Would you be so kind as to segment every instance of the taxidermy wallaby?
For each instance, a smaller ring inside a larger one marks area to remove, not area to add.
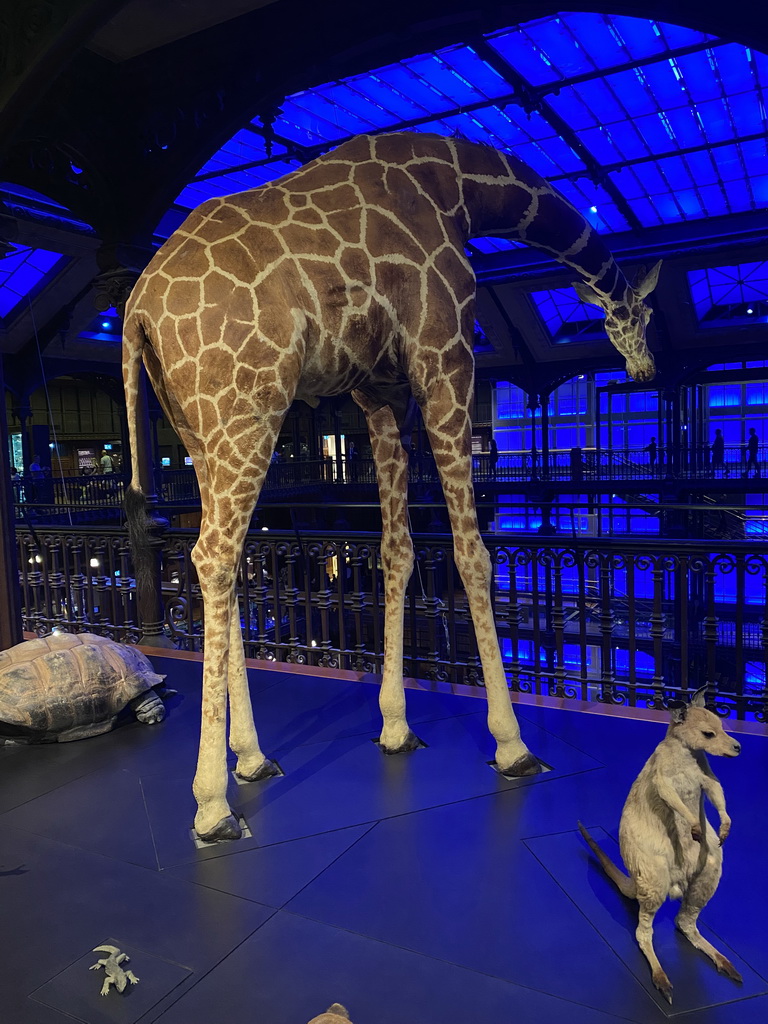
[[[334,1003],[323,1013],[309,1021],[308,1024],[353,1024],[349,1019],[348,1011],[340,1004]]]
[[[674,923],[693,945],[713,960],[718,970],[739,983],[743,979],[732,963],[700,934],[696,920],[717,889],[722,869],[722,845],[730,832],[731,820],[727,813],[722,786],[712,772],[706,754],[736,757],[742,746],[724,731],[721,720],[705,707],[706,685],[694,695],[689,706],[673,710],[668,731],[635,780],[624,806],[619,829],[620,850],[629,878],[612,862],[579,822],[581,832],[609,877],[626,897],[638,899],[639,919],[636,938],[651,968],[654,985],[671,1004],[673,988],[653,949],[653,917],[668,896],[683,901]],[[705,794],[719,814],[720,825],[718,834],[707,820],[704,808]]]

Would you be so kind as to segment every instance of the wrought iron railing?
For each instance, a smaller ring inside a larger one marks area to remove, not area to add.
[[[768,452],[761,448],[754,462],[749,462],[742,446],[726,446],[722,459],[714,461],[708,446],[670,449],[658,448],[652,455],[647,448],[581,449],[550,451],[546,456],[533,452],[505,452],[494,458],[487,453],[473,454],[473,477],[476,483],[519,483],[549,481],[578,485],[607,481],[663,481],[669,479],[705,481],[754,479],[765,475],[768,468]],[[15,504],[43,506],[53,511],[65,507],[98,509],[121,504],[127,479],[120,473],[105,476],[51,477],[34,480],[29,476],[13,483]],[[263,493],[278,498],[324,486],[377,483],[373,459],[356,458],[351,460],[323,458],[277,461],[269,467]],[[171,504],[199,502],[199,492],[193,468],[163,469],[157,473],[157,490],[160,501]],[[437,470],[432,453],[412,454],[409,465],[410,482],[428,484],[438,482]]]
[[[494,567],[493,603],[504,663],[513,690],[610,703],[659,707],[708,681],[718,684],[717,706],[721,714],[766,719],[766,659],[768,655],[768,542],[710,542],[576,538],[487,538]],[[382,669],[384,592],[378,534],[304,535],[250,532],[240,564],[237,593],[247,655],[255,658],[377,673]],[[118,529],[18,528],[18,544],[24,627],[40,635],[55,630],[90,630],[135,643],[141,633],[126,536]],[[450,538],[443,535],[416,535],[416,567],[409,587],[405,619],[405,673],[422,679],[482,685],[482,674],[466,597],[453,562]],[[163,547],[162,570],[167,634],[181,650],[202,651],[206,639],[201,594],[191,557],[195,531],[168,530]]]

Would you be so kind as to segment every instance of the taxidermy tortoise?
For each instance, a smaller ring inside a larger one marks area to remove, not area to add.
[[[24,642],[0,653],[0,740],[19,742],[65,742],[98,735],[112,729],[119,712],[128,705],[140,721],[150,725],[163,720],[165,714],[164,705],[154,688],[161,685],[165,677],[155,673],[148,659],[133,646],[118,643],[98,635],[61,633]]]

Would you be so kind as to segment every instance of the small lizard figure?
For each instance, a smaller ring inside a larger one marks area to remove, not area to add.
[[[132,985],[138,983],[140,979],[134,975],[131,970],[124,970],[120,965],[130,959],[127,955],[121,952],[119,948],[109,945],[97,947],[92,951],[97,952],[102,951],[108,953],[107,957],[100,959],[88,969],[96,970],[104,966],[105,972],[105,978],[101,990],[101,996],[108,995],[110,985],[114,985],[118,992],[123,992],[129,981]]]

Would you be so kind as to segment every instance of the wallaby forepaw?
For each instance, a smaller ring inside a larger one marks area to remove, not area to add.
[[[653,972],[653,982],[655,986],[664,998],[671,1004],[672,998],[673,987],[667,976],[663,970]]]
[[[691,836],[694,841],[698,843],[702,843],[702,830],[700,824],[695,825],[691,826]]]
[[[722,846],[729,835],[731,826],[730,822],[721,824],[718,834],[720,846]]]

